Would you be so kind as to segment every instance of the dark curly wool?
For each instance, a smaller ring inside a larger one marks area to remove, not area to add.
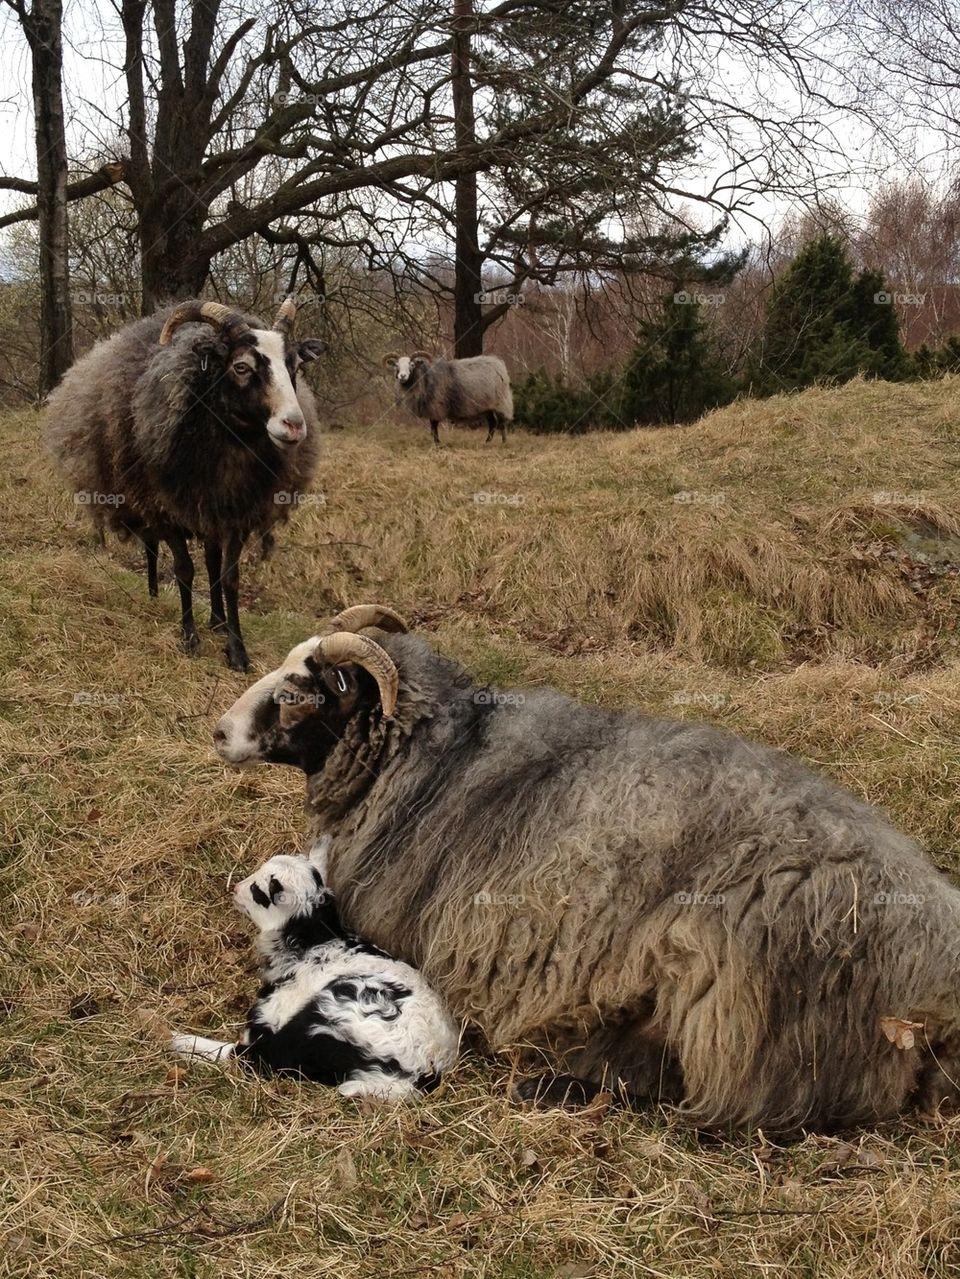
[[[191,536],[202,540],[211,577],[212,626],[227,631],[232,664],[247,666],[238,630],[235,638],[220,599],[221,587],[229,593],[241,547],[252,534],[263,535],[287,517],[300,492],[309,486],[318,463],[319,444],[313,395],[297,368],[300,362],[314,358],[321,344],[286,340],[286,366],[292,376],[307,432],[297,446],[280,449],[266,430],[272,374],[268,360],[252,352],[255,369],[248,386],[238,386],[227,371],[239,348],[250,349],[250,342],[232,342],[205,323],[186,323],[175,331],[169,346],[159,345],[160,332],[173,307],[131,325],[93,349],[71,369],[50,398],[44,436],[49,451],[99,529],[140,537],[146,545],[151,593],[156,593],[156,549],[160,540],[170,545],[184,602],[184,640],[189,650],[197,647],[188,594],[194,571],[185,544]],[[257,317],[245,316],[251,334],[271,330]]]

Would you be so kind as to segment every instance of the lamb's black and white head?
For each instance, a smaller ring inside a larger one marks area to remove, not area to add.
[[[321,861],[316,853],[305,855],[277,855],[267,860],[251,875],[237,884],[232,891],[236,908],[249,917],[261,933],[279,931],[292,921],[311,917],[334,900],[324,884]]]
[[[376,640],[361,632],[368,628],[397,633],[406,632],[406,625],[396,613],[380,606],[362,605],[347,609],[332,620],[324,634],[314,636],[293,648],[282,665],[250,687],[219,721],[213,734],[215,746],[222,759],[236,765],[258,762],[289,764],[310,775],[321,771],[328,755],[342,738],[349,722],[363,711],[390,719],[394,714],[399,690],[399,673],[391,657]]]
[[[324,341],[314,338],[295,340],[293,330],[297,306],[289,297],[281,305],[271,329],[221,304],[193,300],[180,304],[169,314],[159,338],[161,348],[169,345],[182,325],[200,323],[208,324],[213,332],[186,334],[182,340],[191,344],[198,357],[198,375],[216,396],[216,411],[229,429],[243,439],[251,430],[264,429],[275,447],[282,452],[296,447],[307,437],[307,422],[297,395],[298,374],[302,365],[317,358],[326,348]]]
[[[396,382],[401,389],[408,390],[420,380],[429,368],[433,358],[428,352],[418,351],[409,356],[401,355],[388,355],[383,359],[384,366],[393,370]]]

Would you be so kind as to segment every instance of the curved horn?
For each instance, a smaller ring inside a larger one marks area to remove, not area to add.
[[[384,356],[381,361],[383,367],[390,368],[394,367],[399,357],[396,353],[391,353]]]
[[[368,671],[377,682],[384,716],[391,718],[395,709],[399,687],[399,678],[396,666],[384,649],[373,640],[366,636],[344,631],[339,631],[321,639],[315,651],[315,658],[333,664],[352,662],[358,664]]]
[[[292,337],[297,311],[297,306],[293,296],[288,296],[282,302],[277,312],[273,326],[274,330],[280,332],[286,337]]]
[[[348,607],[336,615],[325,629],[331,632],[358,632],[370,626],[392,633],[405,633],[410,629],[404,619],[393,610],[385,606],[365,604]]]
[[[412,360],[418,358],[423,358],[431,362],[434,358],[433,354],[429,352],[421,350],[416,350],[408,357]]]
[[[213,302],[199,302],[194,300],[180,304],[169,316],[164,325],[159,338],[160,345],[168,345],[176,329],[186,322],[205,322],[218,329],[224,330],[227,337],[232,341],[249,332],[249,324],[239,313],[224,305]]]

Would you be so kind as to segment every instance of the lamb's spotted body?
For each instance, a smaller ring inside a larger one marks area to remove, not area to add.
[[[398,1099],[412,1097],[436,1084],[442,1071],[452,1065],[457,1053],[457,1030],[440,1000],[415,969],[341,929],[333,899],[325,888],[320,868],[327,853],[323,842],[307,856],[276,856],[234,889],[235,903],[259,925],[264,982],[247,1019],[247,1028],[238,1044],[185,1035],[173,1035],[170,1048],[178,1055],[215,1062],[238,1058],[260,1071],[295,1075],[337,1087],[346,1096],[370,1095]]]

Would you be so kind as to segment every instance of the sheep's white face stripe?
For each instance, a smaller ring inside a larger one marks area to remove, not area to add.
[[[399,381],[404,382],[409,379],[412,363],[410,357],[402,356],[397,358],[396,367],[396,376]]]
[[[265,393],[270,416],[267,422],[267,431],[276,442],[284,448],[299,443],[306,435],[304,418],[286,362],[286,349],[283,334],[268,330],[256,330],[254,334],[258,351],[269,361],[271,376]],[[299,429],[292,431],[290,424]]]
[[[218,723],[217,730],[225,735],[217,741],[216,748],[221,758],[230,763],[240,764],[257,758],[261,744],[258,739],[254,727],[257,709],[266,701],[272,700],[275,691],[286,677],[296,674],[305,676],[309,674],[306,661],[316,650],[320,637],[315,636],[293,647],[281,667],[263,677],[244,692]]]

